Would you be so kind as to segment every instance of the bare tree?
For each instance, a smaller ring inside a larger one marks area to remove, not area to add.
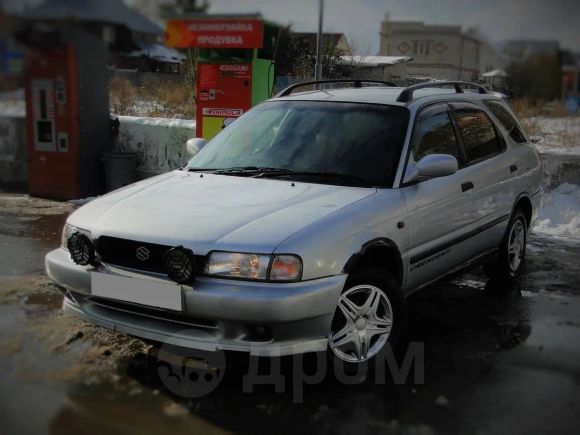
[[[350,62],[347,63],[349,67],[354,70],[361,69],[370,54],[371,50],[371,45],[368,41],[362,42],[358,39],[350,39],[349,43],[351,54]]]

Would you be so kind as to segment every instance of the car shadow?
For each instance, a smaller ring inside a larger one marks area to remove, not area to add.
[[[484,381],[496,363],[497,356],[503,351],[517,346],[529,336],[531,329],[527,302],[518,285],[506,288],[495,282],[487,281],[479,274],[470,274],[453,281],[440,283],[410,296],[408,314],[409,321],[401,343],[392,353],[393,359],[385,364],[371,366],[361,373],[344,372],[338,375],[331,358],[324,354],[309,354],[302,357],[252,358],[240,353],[226,351],[221,365],[198,358],[189,358],[191,351],[175,348],[171,350],[173,358],[160,358],[159,347],[153,347],[149,353],[138,353],[128,362],[127,371],[130,377],[180,404],[195,415],[236,433],[256,433],[256,420],[265,429],[287,434],[302,431],[333,432],[339,426],[342,432],[372,433],[413,416],[433,414],[433,401],[440,395],[452,398]],[[180,378],[189,387],[181,390],[166,381],[168,371]],[[452,433],[453,427],[447,419],[439,422],[438,430],[445,429]],[[356,421],[365,421],[364,426],[356,426]],[[410,366],[404,374],[406,361]]]

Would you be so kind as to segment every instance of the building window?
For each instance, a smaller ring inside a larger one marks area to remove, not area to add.
[[[429,55],[430,51],[430,49],[431,41],[419,40],[415,40],[417,41],[413,41],[413,54],[416,55]]]

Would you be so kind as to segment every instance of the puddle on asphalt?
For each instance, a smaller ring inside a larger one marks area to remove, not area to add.
[[[0,212],[0,235],[37,240],[45,246],[58,246],[62,229],[66,220],[67,215],[30,216],[23,216],[5,215]]]
[[[62,228],[66,220],[67,215],[29,216],[30,219],[19,220],[17,216],[4,214],[0,210],[0,252],[4,255],[0,255],[0,281],[11,278],[33,274],[42,274],[44,270],[44,256],[51,250],[59,246]]]

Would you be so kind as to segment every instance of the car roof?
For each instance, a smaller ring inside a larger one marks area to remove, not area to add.
[[[407,107],[414,105],[445,100],[470,100],[474,101],[491,99],[498,100],[502,100],[502,94],[491,92],[482,95],[475,90],[465,89],[463,93],[458,93],[452,88],[430,88],[418,89],[414,91],[412,100],[408,102],[400,102],[396,100],[405,88],[401,87],[373,86],[356,87],[317,90],[301,92],[297,92],[287,96],[272,99],[276,100],[325,101],[380,104]]]

